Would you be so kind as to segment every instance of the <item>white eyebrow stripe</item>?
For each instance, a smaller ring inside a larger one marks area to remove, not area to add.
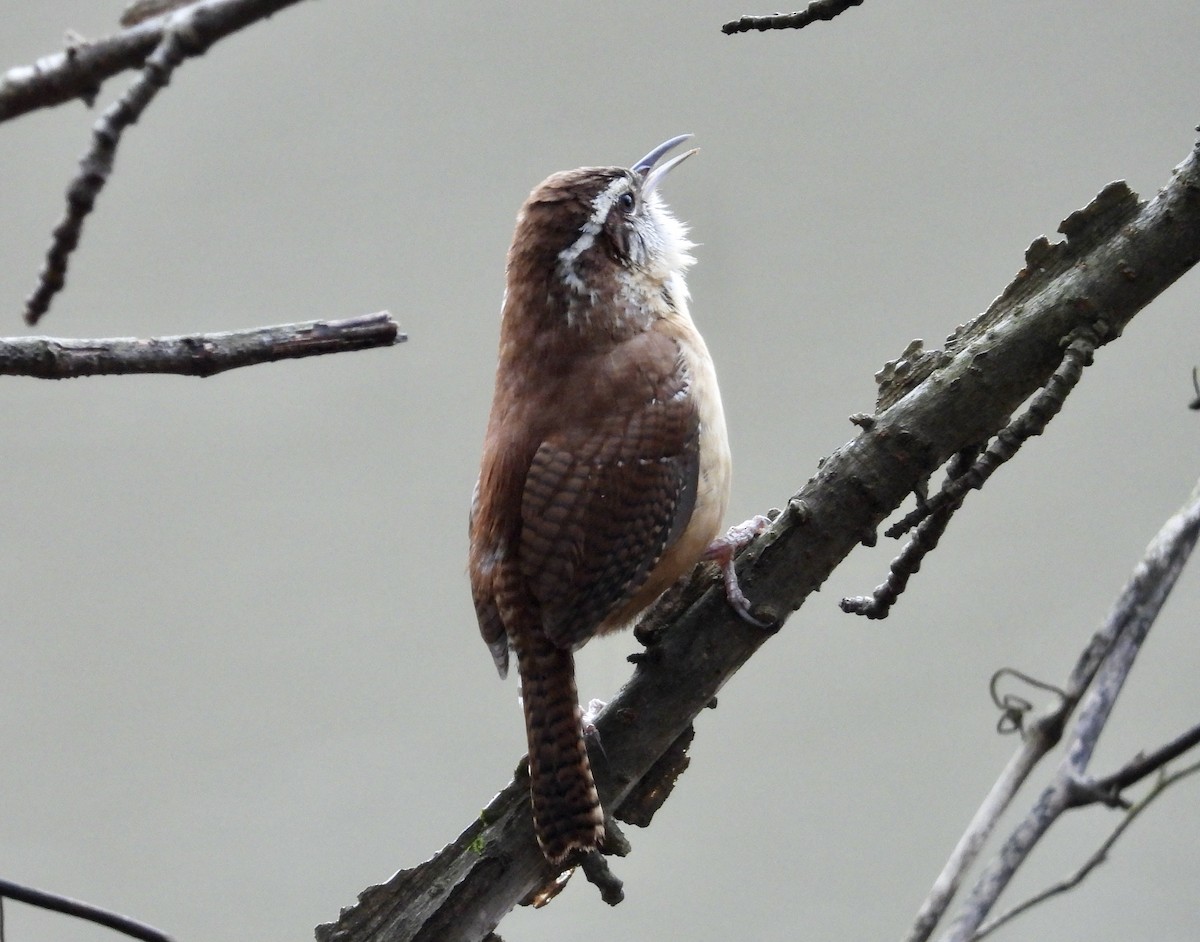
[[[588,221],[581,227],[579,235],[573,243],[558,254],[558,271],[561,278],[574,292],[583,294],[587,289],[577,270],[577,264],[581,255],[593,245],[619,193],[629,188],[629,179],[623,175],[615,178],[595,199],[595,209]]]

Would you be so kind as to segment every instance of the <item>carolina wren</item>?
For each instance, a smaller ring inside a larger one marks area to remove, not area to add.
[[[540,848],[551,863],[600,847],[605,824],[582,736],[572,652],[593,637],[627,626],[668,587],[707,555],[721,557],[731,600],[749,618],[744,599],[737,593],[729,545],[713,544],[726,510],[732,473],[725,423],[713,362],[690,317],[684,272],[693,262],[685,227],[670,213],[657,192],[663,178],[696,150],[658,162],[691,135],[681,135],[657,147],[631,168],[589,167],[553,174],[532,191],[519,213],[509,253],[494,396],[470,518],[470,581],[480,629],[502,677],[507,674],[509,646],[516,652],[528,741],[533,813]]]

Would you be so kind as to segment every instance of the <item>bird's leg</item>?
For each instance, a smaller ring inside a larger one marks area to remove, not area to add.
[[[757,515],[751,519],[732,527],[723,535],[716,538],[705,551],[703,558],[716,562],[722,574],[727,600],[736,613],[745,621],[757,627],[765,629],[773,627],[771,623],[760,620],[752,614],[750,603],[740,588],[735,569],[735,555],[761,533],[771,522],[767,516]]]

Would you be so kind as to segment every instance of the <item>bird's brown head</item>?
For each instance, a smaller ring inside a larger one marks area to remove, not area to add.
[[[602,334],[616,341],[645,328],[666,303],[668,309],[686,305],[687,293],[682,274],[692,262],[685,226],[672,215],[657,190],[666,173],[694,153],[693,149],[660,164],[665,155],[691,136],[681,134],[657,147],[631,167],[587,167],[553,174],[534,189],[520,211],[508,260],[504,332],[524,335],[552,333],[582,340]]]

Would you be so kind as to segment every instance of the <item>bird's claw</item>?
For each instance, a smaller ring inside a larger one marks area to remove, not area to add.
[[[735,567],[735,554],[755,539],[771,522],[767,516],[758,515],[753,518],[730,528],[725,534],[715,539],[705,551],[704,557],[717,563],[721,572],[728,602],[742,620],[761,629],[769,629],[774,627],[773,623],[761,620],[752,613],[751,604],[740,588]]]

